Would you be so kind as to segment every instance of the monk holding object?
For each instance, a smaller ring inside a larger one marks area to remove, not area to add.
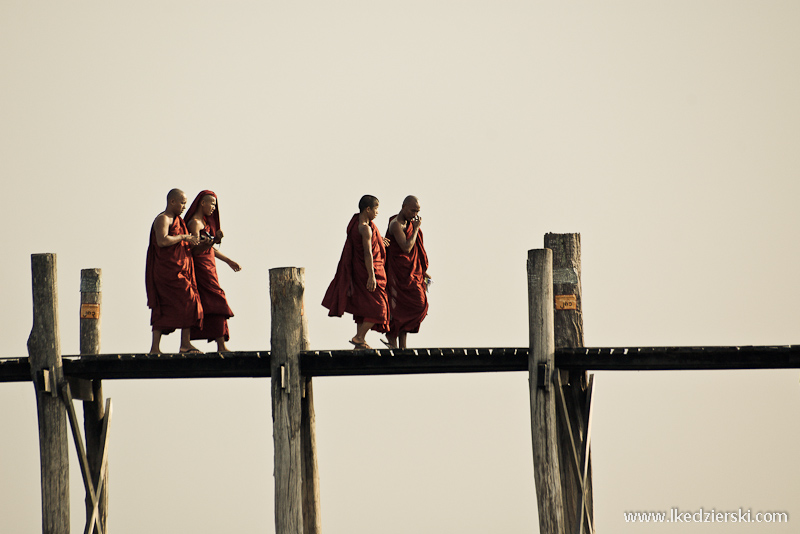
[[[329,286],[322,302],[323,306],[329,309],[329,316],[342,316],[344,312],[351,313],[357,325],[356,335],[349,341],[357,349],[368,349],[372,348],[366,343],[365,334],[371,329],[381,332],[389,332],[389,307],[386,290],[386,277],[384,265],[386,252],[385,243],[373,221],[378,214],[379,202],[375,196],[364,195],[359,202],[359,213],[354,214],[347,227],[347,237],[335,277]]]
[[[394,348],[407,349],[407,333],[418,333],[421,323],[427,314],[428,308],[427,289],[430,279],[427,273],[428,259],[424,246],[419,213],[421,209],[418,199],[414,196],[407,196],[403,202],[400,213],[390,218],[387,234],[388,239],[386,269],[388,282],[387,289],[389,298],[391,318],[387,346]]]
[[[241,270],[240,265],[220,252],[214,245],[221,242],[223,235],[220,225],[218,198],[213,191],[205,190],[199,193],[186,213],[187,228],[192,235],[200,239],[200,244],[192,248],[196,281],[204,313],[203,327],[196,326],[191,329],[191,339],[205,339],[209,341],[216,341],[218,352],[225,352],[229,350],[224,343],[230,339],[227,320],[234,315],[227,302],[224,290],[220,287],[216,266],[216,258],[229,265],[235,273]]]
[[[156,217],[151,228],[146,264],[146,286],[148,307],[151,308],[152,342],[150,353],[155,354],[160,353],[160,340],[162,335],[168,334],[177,329],[181,329],[181,337],[180,352],[201,352],[190,343],[191,326],[202,326],[203,310],[197,288],[190,246],[200,244],[199,237],[191,235],[180,215],[186,207],[187,197],[180,189],[174,189],[168,193],[166,209]]]

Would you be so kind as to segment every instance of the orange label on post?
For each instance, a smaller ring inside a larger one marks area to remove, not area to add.
[[[555,310],[577,310],[577,299],[576,295],[555,295]]]
[[[80,313],[80,319],[99,319],[100,315],[100,304],[93,304],[85,303],[81,304]]]

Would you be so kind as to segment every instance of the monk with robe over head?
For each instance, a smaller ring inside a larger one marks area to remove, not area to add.
[[[240,265],[219,251],[214,245],[221,242],[223,235],[220,225],[220,219],[218,199],[214,191],[204,190],[199,193],[186,213],[187,228],[192,235],[201,239],[200,244],[192,247],[196,280],[204,313],[203,327],[194,326],[191,331],[191,339],[205,339],[209,341],[216,341],[218,352],[229,351],[225,344],[230,338],[227,318],[234,316],[227,302],[224,290],[220,287],[216,266],[216,258],[227,264],[236,272],[241,270]]]
[[[344,312],[352,314],[357,325],[356,335],[349,341],[356,349],[371,349],[365,338],[367,332],[371,329],[381,332],[389,332],[389,305],[386,290],[386,276],[384,267],[386,251],[385,243],[373,221],[378,214],[379,202],[375,196],[364,195],[359,202],[359,213],[354,214],[347,227],[347,237],[334,279],[329,286],[322,302],[323,306],[329,309],[329,316],[342,316]]]
[[[391,318],[387,347],[406,349],[407,333],[418,333],[420,326],[428,311],[427,287],[430,279],[427,273],[428,259],[424,246],[419,213],[421,209],[418,199],[413,196],[407,196],[399,213],[391,217],[386,235],[388,240],[386,268],[387,276],[387,290],[389,298]]]
[[[202,326],[203,310],[198,292],[190,247],[200,243],[200,239],[189,233],[183,220],[180,215],[186,207],[187,197],[180,189],[173,189],[168,193],[166,209],[156,217],[151,228],[146,264],[146,286],[148,307],[151,308],[152,342],[150,353],[160,353],[160,341],[162,334],[166,335],[177,329],[181,329],[181,337],[180,352],[201,352],[190,343],[191,326]]]

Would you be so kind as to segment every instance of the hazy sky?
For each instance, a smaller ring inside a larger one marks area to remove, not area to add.
[[[221,281],[236,316],[230,321],[232,350],[269,350],[269,267],[305,266],[311,348],[344,349],[355,331],[351,318],[330,319],[319,303],[336,269],[347,223],[363,193],[381,199],[380,231],[408,193],[419,196],[433,284],[429,316],[408,343],[415,347],[527,346],[526,254],[549,232],[581,232],[585,337],[588,346],[734,345],[797,344],[800,289],[795,272],[800,261],[797,202],[800,191],[800,4],[791,1],[555,2],[524,1],[224,2],[171,1],[44,3],[0,0],[0,173],[4,189],[6,259],[0,268],[0,357],[24,357],[31,324],[30,254],[57,253],[62,353],[77,354],[80,268],[103,270],[102,352],[135,353],[149,349],[150,330],[144,285],[144,262],[150,226],[170,188],[217,191],[225,239],[222,250],[244,267],[238,274],[221,265]],[[328,534],[538,532],[532,462],[527,373],[494,374],[315,379],[315,390],[323,530]],[[596,523],[601,532],[795,533],[800,516],[798,370],[717,372],[601,372],[596,377],[593,447]],[[272,431],[268,379],[104,381],[105,394],[114,401],[110,453],[110,531],[116,534],[273,532]],[[0,383],[0,514],[3,533],[32,534],[41,530],[37,423],[33,387]],[[622,511],[668,511],[673,508],[788,512],[789,525],[625,525]],[[74,455],[71,488],[73,531],[82,531],[84,490]],[[178,350],[174,334],[162,340],[164,350]]]

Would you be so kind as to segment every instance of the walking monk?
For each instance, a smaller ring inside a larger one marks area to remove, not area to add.
[[[430,278],[427,274],[428,260],[424,246],[419,213],[421,208],[418,199],[413,196],[407,196],[403,202],[400,213],[390,218],[387,234],[388,239],[386,268],[388,281],[387,288],[389,298],[391,318],[387,346],[394,348],[407,349],[406,338],[408,333],[418,333],[420,326],[428,311],[427,285]]]
[[[359,202],[359,213],[354,214],[347,227],[347,237],[335,277],[329,286],[322,302],[323,306],[329,309],[329,316],[342,316],[344,312],[351,313],[357,325],[356,335],[349,341],[357,349],[368,349],[372,348],[366,343],[365,334],[371,329],[381,332],[389,332],[389,309],[386,288],[386,278],[384,266],[386,250],[384,241],[373,221],[378,214],[379,202],[375,196],[364,195]]]
[[[220,225],[219,206],[216,194],[212,191],[204,190],[199,193],[186,213],[187,228],[192,235],[201,239],[200,244],[192,248],[196,279],[204,314],[203,327],[194,326],[191,331],[191,339],[203,339],[216,341],[218,353],[229,351],[225,344],[230,338],[227,319],[234,315],[228,305],[225,294],[219,283],[216,266],[217,258],[229,265],[235,273],[241,270],[240,265],[213,247],[222,241],[223,234]]]
[[[181,337],[180,352],[201,352],[190,343],[191,326],[202,325],[203,311],[196,283],[190,246],[200,244],[200,239],[189,233],[183,220],[180,215],[186,207],[187,197],[180,189],[174,189],[168,192],[166,209],[156,217],[151,228],[146,264],[146,286],[148,307],[151,308],[152,342],[150,353],[160,353],[160,337],[170,333],[177,329],[181,329]]]

